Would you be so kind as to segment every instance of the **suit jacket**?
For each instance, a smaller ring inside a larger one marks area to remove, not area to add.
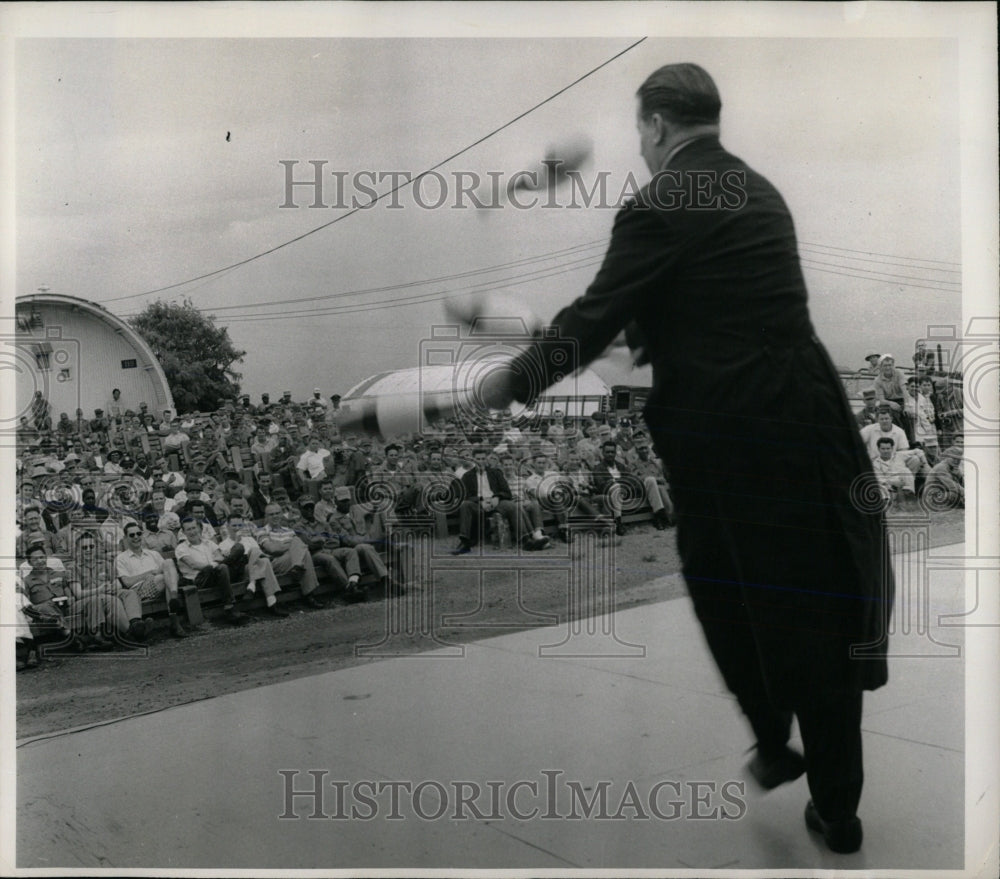
[[[595,494],[601,494],[605,493],[608,487],[615,481],[615,477],[611,474],[607,465],[602,460],[595,465],[591,470],[591,478]],[[616,462],[616,466],[619,472],[621,478],[632,475],[632,471],[630,467],[619,462]]]
[[[747,675],[756,654],[774,703],[787,707],[816,690],[876,688],[888,679],[884,648],[871,648],[862,660],[851,654],[851,645],[876,644],[884,637],[893,597],[892,573],[884,569],[885,533],[879,504],[864,502],[878,493],[875,478],[836,370],[812,328],[792,217],[772,184],[708,135],[687,143],[617,216],[604,262],[585,294],[560,312],[552,322],[559,333],[522,354],[510,386],[515,398],[526,403],[543,388],[527,385],[541,371],[549,382],[599,356],[623,328],[653,366],[653,388],[643,414],[657,453],[669,471],[678,519],[678,547],[696,611],[727,684],[736,692],[753,685]],[[753,650],[729,628],[733,607],[751,625]]]
[[[493,494],[501,500],[511,500],[512,494],[508,483],[502,471],[496,468],[486,467],[488,483]],[[479,499],[478,469],[474,468],[462,474],[461,481],[465,499]]]
[[[265,508],[269,502],[257,488],[250,495],[247,500],[251,510],[252,518],[256,521],[262,521],[265,517]]]

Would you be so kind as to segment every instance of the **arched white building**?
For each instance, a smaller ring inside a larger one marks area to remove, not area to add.
[[[163,369],[145,340],[125,322],[99,305],[76,297],[47,293],[20,296],[15,300],[16,320],[15,338],[4,340],[6,364],[16,371],[17,415],[27,414],[36,391],[41,391],[50,403],[54,422],[63,411],[73,418],[77,408],[82,409],[85,417],[93,419],[96,408],[106,409],[114,387],[121,390],[121,406],[137,411],[140,403],[145,402],[152,413],[175,408]]]

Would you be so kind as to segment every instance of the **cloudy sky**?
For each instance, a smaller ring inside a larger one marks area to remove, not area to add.
[[[43,285],[129,316],[157,298],[192,301],[228,326],[235,345],[246,350],[243,385],[247,392],[339,393],[374,372],[419,364],[421,339],[445,320],[444,301],[493,288],[522,299],[544,318],[581,293],[593,275],[614,219],[612,208],[498,209],[455,208],[457,172],[508,174],[533,167],[552,145],[589,140],[594,149],[581,174],[589,186],[604,173],[612,202],[633,174],[640,184],[649,177],[638,154],[633,94],[646,75],[662,63],[693,60],[713,74],[723,98],[722,143],[772,180],[786,198],[796,220],[815,324],[838,364],[857,369],[868,351],[889,351],[906,360],[929,325],[961,324],[962,241],[958,42],[952,38],[731,36],[654,36],[439,169],[449,189],[443,208],[422,208],[411,189],[354,214],[338,205],[334,171],[347,183],[343,201],[368,198],[350,182],[366,172],[421,172],[469,146],[612,58],[646,33],[670,33],[669,19],[636,19],[631,36],[540,38],[22,39],[16,43],[16,292],[24,295]],[[325,207],[312,207],[312,190],[295,188],[288,208],[283,162],[294,162],[295,179],[312,179],[312,162],[323,162]],[[438,199],[436,182],[420,190],[425,206]],[[620,364],[606,371],[613,382],[626,376]],[[248,259],[238,267],[190,281]]]

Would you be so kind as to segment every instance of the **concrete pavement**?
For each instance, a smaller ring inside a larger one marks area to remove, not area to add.
[[[750,734],[713,666],[686,598],[635,608],[615,614],[613,629],[629,657],[539,656],[566,637],[567,626],[539,628],[465,645],[461,657],[450,651],[391,659],[221,697],[19,745],[17,865],[28,868],[337,868],[680,869],[960,869],[963,862],[965,669],[962,627],[939,627],[938,615],[966,611],[961,573],[944,569],[922,584],[903,575],[905,597],[897,606],[889,685],[865,698],[866,785],[861,807],[866,843],[857,855],[835,856],[805,829],[802,814],[808,795],[805,778],[763,795],[743,772]],[[911,554],[896,558],[897,571],[927,563]],[[934,551],[959,557],[961,546]],[[322,797],[292,793],[318,790]]]

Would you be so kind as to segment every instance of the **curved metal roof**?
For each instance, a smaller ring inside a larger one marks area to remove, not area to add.
[[[174,403],[167,379],[158,359],[144,338],[125,321],[99,304],[77,297],[59,294],[38,292],[15,297],[15,310],[19,311],[32,305],[62,306],[87,314],[104,324],[127,341],[131,348],[139,355],[144,371],[152,377],[167,404],[164,408],[176,409]]]

